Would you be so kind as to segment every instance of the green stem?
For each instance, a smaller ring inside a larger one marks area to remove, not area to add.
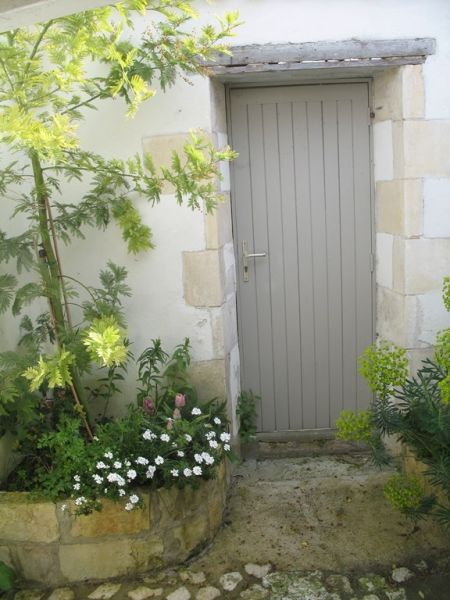
[[[52,241],[48,212],[48,195],[38,154],[34,151],[30,154],[34,178],[38,215],[38,226],[43,252],[40,262],[40,271],[49,302],[51,315],[54,321],[55,335],[58,346],[62,346],[67,334],[71,333],[71,327],[65,315],[63,306],[64,292],[60,268]],[[71,367],[71,374],[73,382],[72,389],[74,400],[89,437],[92,439],[92,430],[89,423],[87,406],[84,391],[77,367]]]

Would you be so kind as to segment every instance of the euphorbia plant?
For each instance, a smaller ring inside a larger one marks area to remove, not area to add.
[[[35,407],[56,397],[65,402],[73,402],[88,436],[93,437],[82,378],[94,362],[112,369],[125,362],[127,355],[121,297],[131,293],[125,282],[126,270],[111,263],[100,274],[101,288],[88,287],[67,273],[61,259],[60,246],[83,236],[86,227],[95,227],[102,231],[114,220],[118,225],[130,253],[137,253],[152,248],[152,234],[135,207],[136,198],[143,197],[153,204],[159,202],[163,183],[171,182],[178,204],[185,203],[193,209],[203,207],[212,211],[218,198],[215,183],[219,174],[217,163],[234,157],[230,149],[217,150],[200,136],[192,135],[181,154],[173,153],[171,165],[157,171],[150,156],[136,156],[127,160],[108,159],[82,148],[76,134],[77,125],[86,110],[97,108],[104,99],[120,98],[127,104],[129,117],[133,116],[141,103],[155,95],[152,85],[157,84],[163,89],[174,83],[177,75],[204,74],[202,63],[217,51],[226,51],[225,39],[231,35],[237,22],[236,14],[228,14],[215,26],[203,26],[197,34],[186,33],[186,24],[195,15],[190,0],[127,0],[122,3],[57,19],[25,29],[19,29],[0,34],[0,139],[4,154],[14,158],[0,168],[0,192],[10,203],[10,215],[25,224],[23,231],[15,236],[0,230],[0,262],[9,265],[15,260],[17,273],[28,272],[31,276],[27,282],[8,271],[0,275],[0,312],[5,312],[11,305],[14,316],[22,315],[22,335],[19,352],[5,352],[0,355],[0,412],[5,426],[23,426],[36,418]],[[127,34],[138,16],[149,18],[150,26],[137,43],[129,40]],[[25,307],[40,298],[45,300],[46,309],[33,320],[22,314]],[[83,182],[81,195],[75,202],[66,200],[65,184],[72,180]],[[81,322],[74,322],[71,306],[78,303]]]

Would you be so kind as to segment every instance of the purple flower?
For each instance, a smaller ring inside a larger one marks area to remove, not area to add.
[[[186,402],[185,397],[186,396],[180,393],[177,393],[175,397],[175,405],[177,408],[181,408],[185,406]]]
[[[155,408],[154,402],[152,398],[150,397],[145,397],[143,401],[143,410],[148,414],[151,416],[153,415]]]

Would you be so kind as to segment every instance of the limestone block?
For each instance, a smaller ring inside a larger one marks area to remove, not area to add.
[[[61,576],[58,554],[58,544],[21,544],[15,546],[12,550],[14,565],[23,578],[28,581],[44,582],[48,585],[58,585],[64,582]]]
[[[377,233],[376,238],[376,280],[378,284],[384,287],[392,289],[393,285],[393,250],[394,236],[383,233]]]
[[[187,304],[198,307],[208,307],[221,306],[224,299],[224,278],[223,263],[220,251],[216,250],[208,250],[196,252],[183,252],[183,271],[184,297]]]
[[[407,178],[428,177],[450,177],[450,120],[434,120],[430,121],[422,120],[403,121],[403,140],[404,160],[403,177]]]
[[[410,237],[420,236],[423,231],[423,197],[422,180],[417,179],[407,180],[394,179],[390,181],[381,181],[376,184],[376,228],[377,232],[388,233]]]
[[[32,502],[28,494],[20,493],[6,493],[4,492],[0,494],[0,539],[4,541],[19,542],[42,542],[49,543],[58,540],[59,536],[58,523],[56,516],[56,508],[54,504],[47,502]]]
[[[150,525],[149,495],[140,493],[144,501],[144,507],[130,512],[124,510],[124,502],[117,503],[106,499],[102,500],[102,510],[85,516],[84,515],[74,518],[70,518],[70,526],[68,532],[68,537],[77,538],[98,538],[104,536],[129,534],[138,533],[149,529]],[[63,541],[67,538],[64,534]]]
[[[405,296],[394,291],[377,285],[377,318],[376,327],[377,333],[380,337],[391,341],[401,346],[405,346]]]
[[[230,198],[228,193],[224,193],[222,200],[218,202],[217,206],[213,213],[209,213],[205,215],[206,245],[207,249],[215,249],[219,248],[232,240],[232,230],[231,211]]]
[[[400,68],[390,69],[378,74],[374,77],[373,88],[373,110],[375,114],[374,122],[389,120],[397,120],[402,118],[402,86],[403,80],[401,67]]]
[[[424,82],[422,69],[422,65],[406,65],[401,68],[402,90],[402,119],[408,119],[423,118],[425,115],[425,99]]]
[[[373,127],[374,149],[374,176],[375,182],[386,180],[390,180],[394,178],[394,160],[393,137],[393,128],[391,120],[385,120],[375,123]]]
[[[193,384],[198,388],[200,400],[206,401],[214,398],[225,399],[227,392],[226,367],[224,359],[215,359],[215,360],[192,362],[190,370]]]
[[[174,486],[170,488],[161,488],[157,490],[158,504],[159,508],[158,521],[159,526],[161,529],[173,527],[181,521],[182,517],[182,513],[180,509],[182,505],[182,495],[183,491]]]
[[[450,237],[450,178],[444,178],[436,179],[430,178],[424,180],[424,237]]]
[[[214,78],[209,78],[211,110],[211,127],[212,131],[216,131],[223,132],[227,131],[226,114],[226,108],[225,87],[223,83]]]
[[[401,179],[409,177],[405,173],[405,156],[404,121],[393,121],[392,130],[393,160],[393,174],[394,178]]]
[[[185,523],[182,529],[183,545],[189,555],[200,545],[204,544],[207,539],[208,541],[209,524],[207,511],[205,509],[203,512]]]
[[[423,234],[423,181],[418,179],[407,179],[403,181],[404,195],[404,235],[407,237],[416,237]]]
[[[170,167],[173,151],[177,152],[182,158],[184,154],[183,149],[184,145],[190,138],[189,133],[184,132],[177,134],[150,136],[143,139],[143,147],[144,153],[149,153],[158,172],[162,166]],[[173,194],[175,190],[174,186],[169,183],[165,183],[162,189],[162,194]],[[203,136],[211,142],[211,134],[202,131]]]
[[[415,296],[415,302],[416,306],[414,315],[411,315],[411,324],[415,324],[411,329],[410,341],[408,345],[416,348],[434,344],[436,339],[436,333],[444,329],[450,327],[450,315],[446,310],[442,301],[442,293],[440,288],[426,293]]]
[[[70,582],[94,579],[104,579],[123,576],[132,573],[143,572],[151,568],[157,568],[162,564],[163,544],[161,540],[155,537],[134,539],[115,539],[98,543],[61,545],[59,549],[59,556],[62,574]]]
[[[411,239],[405,240],[405,293],[410,294],[421,294],[432,290],[441,288],[444,276],[449,275],[450,239],[442,239],[438,238],[432,239],[420,238],[422,239]]]
[[[392,286],[394,290],[399,292],[404,293],[405,287],[405,239],[395,235],[393,242],[392,255],[392,274],[393,284]]]

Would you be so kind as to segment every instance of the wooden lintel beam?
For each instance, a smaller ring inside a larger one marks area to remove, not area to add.
[[[210,63],[210,66],[230,67],[263,64],[267,65],[285,63],[303,63],[307,61],[325,61],[332,60],[343,61],[347,59],[369,59],[410,58],[425,57],[435,52],[435,40],[431,38],[416,38],[412,39],[380,40],[357,40],[331,41],[279,44],[256,44],[231,47],[232,56],[219,53],[215,61]]]

